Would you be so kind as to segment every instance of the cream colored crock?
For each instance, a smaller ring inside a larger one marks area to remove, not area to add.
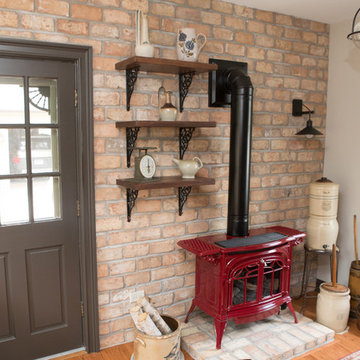
[[[316,308],[316,321],[323,325],[328,327],[338,333],[343,331],[346,329],[348,321],[350,309],[350,290],[348,289],[344,292],[339,292],[327,290],[324,286],[326,284],[320,284],[320,293],[318,294]]]
[[[180,349],[180,338],[181,326],[178,320],[169,316],[162,315],[162,317],[169,326],[173,332],[167,335],[157,336],[146,335],[135,328],[134,331],[135,338],[134,339],[134,353],[132,356],[131,360],[183,360],[184,357]]]
[[[317,181],[310,184],[309,195],[310,200],[309,209],[309,217],[306,229],[307,236],[306,241],[308,248],[313,249],[331,249],[332,245],[336,243],[339,228],[337,220],[338,201],[339,185],[332,182],[326,178],[322,178]]]

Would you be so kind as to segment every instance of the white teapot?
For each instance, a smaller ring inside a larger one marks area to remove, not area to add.
[[[190,179],[195,178],[195,173],[196,175],[197,171],[203,167],[203,163],[202,162],[198,157],[195,157],[191,160],[183,160],[173,159],[173,162],[178,166],[183,178],[187,178]]]

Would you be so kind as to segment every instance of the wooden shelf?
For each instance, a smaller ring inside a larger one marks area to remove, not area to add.
[[[150,120],[138,120],[134,121],[120,121],[116,122],[116,127],[119,128],[128,127],[126,128],[147,127],[165,127],[186,128],[191,128],[212,127],[216,127],[216,122],[207,122],[185,121],[168,121],[154,120],[156,121]]]
[[[218,68],[217,64],[211,64],[196,62],[190,62],[177,60],[154,58],[134,56],[120,62],[116,63],[115,68],[118,70],[128,70],[136,68],[140,71],[163,73],[182,74],[191,72],[195,73],[200,73],[212,71]]]
[[[183,159],[184,154],[192,137],[193,132],[195,128],[206,127],[215,127],[217,123],[213,122],[207,122],[185,121],[163,121],[159,120],[155,121],[143,120],[139,120],[135,121],[120,121],[116,122],[116,127],[121,128],[126,127],[126,139],[127,161],[127,167],[130,167],[130,161],[132,152],[135,147],[138,134],[140,127],[145,127],[149,128],[154,127],[168,127],[179,128],[179,158]]]
[[[118,70],[126,70],[126,105],[128,112],[130,109],[130,101],[134,88],[137,77],[139,71],[143,71],[161,73],[179,74],[179,84],[180,112],[183,112],[183,104],[188,92],[190,86],[192,82],[193,75],[200,73],[215,71],[218,69],[218,65],[214,63],[209,64],[205,63],[193,62],[166,59],[152,58],[136,56],[129,58],[115,64],[115,68]]]
[[[210,185],[215,184],[215,180],[211,178],[200,177],[196,177],[192,179],[185,179],[179,176],[167,176],[165,177],[160,177],[154,178],[147,180],[141,180],[133,178],[121,179],[116,180],[117,185],[118,185],[131,189],[135,190],[154,189],[174,187],[197,186],[206,185]]]
[[[184,179],[179,176],[169,176],[165,177],[160,177],[147,180],[139,180],[134,178],[120,179],[116,181],[117,185],[125,187],[127,192],[127,221],[131,222],[131,212],[135,204],[139,190],[165,188],[174,187],[178,187],[178,193],[179,215],[181,216],[183,212],[183,207],[193,186],[210,185],[215,184],[215,180],[211,178],[197,177],[190,179]]]

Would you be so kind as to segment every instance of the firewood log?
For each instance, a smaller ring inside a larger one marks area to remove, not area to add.
[[[168,334],[172,332],[170,328],[163,319],[155,308],[143,297],[138,300],[137,305],[142,307],[144,311],[148,313],[155,324],[162,334]]]
[[[130,309],[130,314],[137,329],[141,331],[142,331],[138,321],[138,317],[141,313],[142,315],[142,310],[140,306],[136,306]]]
[[[141,329],[141,331],[148,335],[157,336],[161,336],[162,334],[161,332],[154,323],[149,315],[146,312],[139,315],[137,321],[138,319],[138,324]]]

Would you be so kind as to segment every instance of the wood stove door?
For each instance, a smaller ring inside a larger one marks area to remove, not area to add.
[[[239,259],[239,262],[233,263],[229,273],[229,283],[228,308],[234,308],[245,306],[251,306],[257,303],[269,301],[268,300],[283,296],[283,292],[287,292],[287,275],[288,271],[287,260],[287,254],[282,252],[276,252],[271,254],[267,253],[259,254],[255,256]]]

